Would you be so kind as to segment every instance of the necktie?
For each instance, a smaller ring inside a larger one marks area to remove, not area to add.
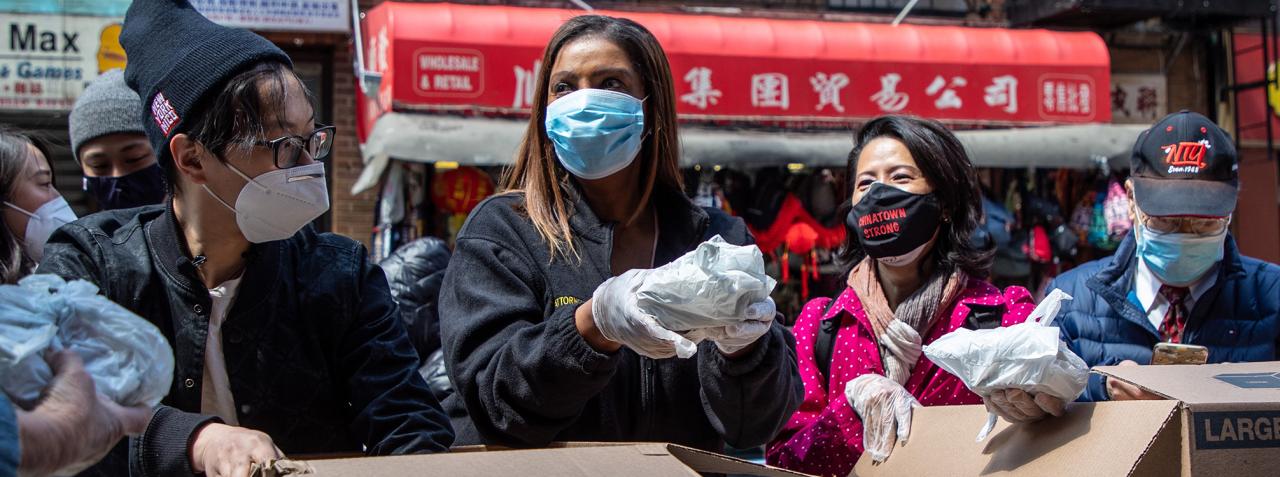
[[[1186,307],[1185,299],[1189,293],[1188,287],[1177,287],[1162,285],[1158,293],[1170,302],[1160,329],[1162,335],[1169,343],[1180,343],[1189,313]]]

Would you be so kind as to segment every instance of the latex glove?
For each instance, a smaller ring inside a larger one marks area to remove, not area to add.
[[[696,343],[676,333],[661,326],[653,316],[645,313],[637,305],[637,291],[652,270],[638,269],[629,271],[605,281],[593,293],[591,312],[596,325],[605,338],[623,345],[644,356],[656,359],[669,358],[673,356],[690,357],[696,352]]]
[[[776,284],[775,280],[766,275],[762,253],[755,245],[741,246],[729,244],[718,236],[701,244],[694,250],[667,264],[652,270],[646,277],[637,294],[637,303],[641,310],[653,316],[666,329],[682,333],[705,329],[718,329],[737,324],[758,314]]]
[[[743,321],[726,326],[696,330],[683,334],[687,338],[696,342],[705,339],[712,340],[723,354],[733,354],[750,346],[762,336],[768,332],[776,315],[776,305],[770,297],[765,300],[749,306]]]
[[[864,451],[877,463],[885,461],[889,457],[896,442],[905,443],[909,437],[913,408],[920,406],[919,402],[897,382],[879,374],[865,374],[847,383],[845,390],[846,399],[862,421]]]
[[[1038,421],[1050,415],[1061,417],[1065,411],[1065,402],[1060,399],[1045,393],[1033,395],[1020,389],[1005,389],[995,391],[989,396],[984,398],[984,402],[989,412],[993,413],[1012,423],[1022,423]]]

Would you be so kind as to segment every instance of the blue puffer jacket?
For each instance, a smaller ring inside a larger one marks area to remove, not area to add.
[[[1132,232],[1120,245],[1113,256],[1086,263],[1058,277],[1050,284],[1049,289],[1059,288],[1074,297],[1058,316],[1063,340],[1091,366],[1115,365],[1125,360],[1149,364],[1154,346],[1162,338],[1131,294],[1136,266],[1136,243]],[[1233,238],[1228,236],[1225,246],[1225,257],[1218,269],[1219,279],[1195,304],[1183,334],[1183,343],[1207,346],[1210,362],[1251,362],[1276,360],[1280,336],[1280,266],[1240,255]],[[1100,375],[1093,374],[1081,401],[1100,401],[1109,399]]]

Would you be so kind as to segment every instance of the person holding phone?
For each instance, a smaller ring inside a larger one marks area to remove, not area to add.
[[[1183,111],[1167,116],[1139,136],[1131,157],[1132,176],[1126,183],[1134,229],[1111,257],[1086,263],[1056,278],[1047,289],[1059,288],[1075,298],[1064,305],[1059,320],[1063,340],[1091,366],[1152,364],[1153,347],[1162,342],[1204,346],[1208,351],[1208,362],[1275,361],[1280,340],[1280,266],[1241,255],[1229,230],[1238,195],[1238,159],[1232,138],[1209,119],[1195,112]],[[1092,401],[1160,398],[1132,385],[1093,374],[1081,401]]]

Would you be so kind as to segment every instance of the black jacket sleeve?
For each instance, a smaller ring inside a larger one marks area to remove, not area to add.
[[[132,475],[148,477],[177,476],[195,476],[190,459],[190,449],[197,431],[208,424],[222,422],[217,417],[186,412],[161,404],[156,410],[147,428],[142,435],[129,439],[129,463]]]
[[[352,428],[370,455],[386,455],[446,451],[453,441],[454,433],[448,418],[418,372],[419,359],[399,318],[384,275],[381,270],[366,260],[363,246],[354,252],[359,274],[358,296],[354,297],[356,316],[341,341],[339,353],[340,371],[347,381],[348,394],[354,415]]]
[[[127,465],[123,455],[108,458],[90,470],[91,474],[114,475],[126,475],[130,471],[121,467],[128,465],[136,475],[151,476],[194,475],[190,465],[189,449],[194,433],[206,424],[218,421],[216,417],[186,412],[161,404],[156,410],[143,435],[129,438]],[[65,279],[80,279],[93,283],[101,288],[104,295],[111,299],[111,284],[103,272],[107,267],[101,245],[94,235],[82,226],[73,223],[63,227],[54,233],[46,244],[44,258],[36,272],[59,275]],[[123,452],[124,448],[116,448],[112,453]]]
[[[110,296],[106,287],[110,285],[103,279],[104,257],[99,243],[89,231],[80,225],[74,223],[63,226],[53,233],[44,246],[44,257],[34,273],[57,275],[67,280],[78,279],[93,283],[102,289],[104,296]]]
[[[802,401],[804,390],[798,369],[795,337],[776,320],[770,331],[760,338],[753,350],[742,356],[731,358],[720,352],[712,342],[703,342],[697,355],[702,405],[712,426],[730,446],[741,450],[767,444],[783,427]]]
[[[528,259],[490,240],[460,234],[441,290],[440,320],[447,367],[459,397],[463,400],[478,431],[486,441],[519,446],[543,446],[553,441],[558,433],[575,422],[588,401],[600,393],[611,381],[620,360],[618,353],[603,354],[590,347],[577,331],[574,317],[577,305],[565,305],[545,317],[535,269]]]

